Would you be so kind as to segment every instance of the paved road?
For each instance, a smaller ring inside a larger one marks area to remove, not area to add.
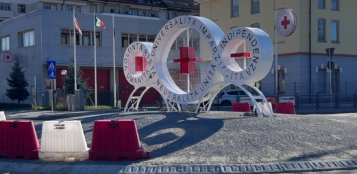
[[[332,161],[344,159],[357,159],[357,114],[307,115],[278,115],[273,118],[262,118],[242,116],[236,113],[226,112],[217,112],[203,113],[198,115],[190,113],[170,113],[156,112],[131,114],[105,111],[94,111],[83,113],[66,113],[52,117],[46,113],[47,117],[39,117],[35,118],[25,113],[13,113],[6,119],[16,118],[14,119],[25,118],[34,120],[37,136],[41,138],[42,121],[54,119],[59,120],[81,120],[87,143],[90,148],[94,120],[103,119],[135,119],[143,148],[151,153],[151,160],[139,160],[134,162],[126,161],[111,162],[101,161],[101,165],[157,166],[162,165],[216,165],[223,164],[228,165],[274,163],[284,162],[325,161]],[[91,161],[75,162],[79,165],[93,165],[98,163]],[[16,161],[3,158],[0,162],[12,162]],[[48,162],[42,162],[28,161],[32,163],[49,164]],[[61,165],[66,163],[56,163]]]

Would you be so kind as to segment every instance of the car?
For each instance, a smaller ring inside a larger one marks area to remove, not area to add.
[[[247,96],[244,91],[240,89],[235,89],[237,90],[233,90],[223,91],[217,95],[218,98],[220,102],[221,107],[222,106],[231,106],[233,102],[234,103],[237,102],[237,97],[241,97],[242,96],[246,97]]]

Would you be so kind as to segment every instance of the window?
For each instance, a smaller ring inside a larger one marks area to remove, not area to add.
[[[170,4],[174,4],[176,3],[170,0],[166,0],[166,3]]]
[[[176,13],[172,13],[172,18],[176,18]]]
[[[332,81],[332,91],[335,92],[339,92],[340,90],[340,71],[337,69],[333,69],[332,72],[331,76],[332,80],[331,83]]]
[[[128,34],[122,34],[122,48],[127,48],[129,44],[128,41]]]
[[[153,43],[155,39],[155,35],[148,35],[147,38],[148,38],[148,42],[149,42]]]
[[[130,10],[130,15],[138,15],[138,11],[136,10]]]
[[[10,50],[10,37],[9,36],[1,38],[1,51],[6,51]]]
[[[26,6],[24,5],[18,5],[18,12],[21,13],[26,13]]]
[[[72,7],[68,7],[67,6],[66,11],[71,12],[72,12]]]
[[[332,21],[331,24],[331,41],[334,42],[339,42],[339,22],[337,21]]]
[[[93,36],[92,31],[82,31],[82,44],[85,46],[94,46],[94,43],[92,41],[93,39],[92,38]]]
[[[156,17],[156,12],[154,11],[150,11],[150,17]]]
[[[100,32],[96,32],[94,37],[94,32],[92,31],[91,30],[92,42],[93,47],[94,45],[94,39],[95,37],[96,42],[95,40],[97,48],[99,46],[101,46],[101,38],[100,40],[101,33]]]
[[[131,44],[137,41],[137,34],[129,34],[129,44]]]
[[[192,4],[197,5],[199,4],[195,2]]]
[[[76,32],[76,37],[75,35],[76,41],[76,45],[80,45],[80,35],[77,29]],[[74,33],[72,29],[71,32],[71,36],[70,34],[71,42],[70,44],[73,45],[74,43]]]
[[[181,5],[185,6],[189,6],[190,5],[186,2],[180,2]]]
[[[327,76],[327,73],[325,69],[319,69],[318,72],[318,92],[327,92],[326,88],[327,84],[326,80]]]
[[[252,24],[251,27],[256,28],[260,28],[260,24],[258,23],[254,23],[256,24]]]
[[[115,13],[115,9],[110,9],[110,13]]]
[[[285,93],[285,74],[284,70],[278,70],[278,92],[281,93]]]
[[[21,43],[21,47],[26,47],[35,45],[35,39],[34,34],[35,34],[33,30],[32,31],[28,31],[21,33],[20,32]]]
[[[146,42],[146,35],[139,35],[139,41],[142,42]]]
[[[181,46],[182,48],[184,44],[183,39],[182,37],[177,37],[177,47],[179,50]]]
[[[227,92],[228,95],[238,95],[238,91],[230,91],[232,92]]]
[[[318,19],[318,41],[325,41],[325,20],[323,19]]]
[[[8,4],[0,4],[0,10],[5,10],[9,11],[10,9],[10,5]]]
[[[325,0],[318,0],[318,8],[325,9],[326,8],[325,5]]]
[[[56,10],[56,5],[54,5],[44,4],[43,7],[43,9],[48,10]]]
[[[239,0],[231,0],[231,17],[235,17],[239,16]]]
[[[69,30],[63,29],[62,28],[61,35],[61,44],[68,45],[70,45],[70,34]]]
[[[81,8],[80,7],[76,7],[76,12],[79,13],[81,12]]]
[[[261,12],[260,11],[260,0],[251,0],[251,13],[253,14]]]
[[[90,12],[92,13],[96,13],[97,11],[97,5],[90,5]]]
[[[259,89],[260,91],[262,88],[261,89],[262,85],[262,81],[261,80],[257,82],[255,82],[255,87]]]
[[[339,10],[339,0],[331,0],[331,9],[334,10]]]
[[[170,13],[168,11],[166,14],[166,18],[167,20],[170,19]]]
[[[193,38],[193,46],[195,49],[195,51],[200,51],[200,44],[199,46],[200,42],[198,38]]]

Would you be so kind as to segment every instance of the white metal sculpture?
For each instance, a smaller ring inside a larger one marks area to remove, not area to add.
[[[271,41],[269,35],[262,30],[257,28],[247,28],[241,27],[233,28],[225,34],[215,23],[208,19],[203,17],[189,16],[181,16],[167,22],[155,39],[154,43],[137,42],[130,44],[124,55],[123,64],[125,76],[129,83],[133,85],[135,88],[126,104],[125,111],[137,110],[144,92],[139,96],[134,96],[135,91],[141,87],[146,87],[146,91],[153,86],[161,95],[166,105],[168,112],[175,110],[181,111],[180,104],[193,103],[197,104],[196,112],[201,111],[209,111],[211,107],[215,97],[223,88],[231,84],[235,85],[242,89],[253,101],[259,116],[262,117],[264,113],[268,113],[269,116],[273,116],[272,110],[264,111],[265,106],[268,102],[262,92],[253,85],[262,79],[267,75],[271,68],[273,60],[273,46]],[[208,69],[204,78],[201,79],[201,84],[189,92],[181,90],[175,83],[170,75],[167,65],[167,59],[172,44],[180,34],[189,28],[196,29],[206,41],[210,49],[212,58]],[[244,58],[251,58],[249,66],[240,67],[237,62],[232,56],[243,43],[248,43],[251,49],[250,53],[242,54]],[[138,55],[146,58],[147,65],[142,72],[135,71],[135,59]],[[260,95],[254,96],[241,85],[245,84],[255,90]],[[263,102],[259,105],[256,99],[261,99]],[[130,103],[134,104],[128,108]],[[201,102],[203,106],[200,106]]]

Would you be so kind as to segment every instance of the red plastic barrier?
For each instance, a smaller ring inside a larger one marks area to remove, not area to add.
[[[6,156],[10,159],[15,159],[19,157],[23,157],[28,160],[31,159],[38,159],[39,144],[34,126],[33,121],[19,121],[7,120],[5,121],[0,121],[0,155]]]
[[[272,108],[276,108],[276,102],[275,98],[277,97],[273,96],[266,96],[266,100],[267,98],[268,102],[271,102],[272,106]]]
[[[292,114],[295,114],[295,111],[294,106],[292,102],[285,102],[287,103],[278,102],[276,106],[275,114],[276,113]]]
[[[248,103],[233,103],[232,108],[232,112],[251,112],[250,108],[250,104]]]
[[[120,120],[116,121],[106,120],[96,120],[94,123],[93,131],[91,148],[89,152],[89,159],[96,161],[99,158],[106,158],[110,161],[117,161],[121,158],[128,158],[132,161],[136,159],[146,159],[150,158],[150,152],[147,152],[145,157],[144,154],[144,150],[141,146],[136,126],[134,120]]]

